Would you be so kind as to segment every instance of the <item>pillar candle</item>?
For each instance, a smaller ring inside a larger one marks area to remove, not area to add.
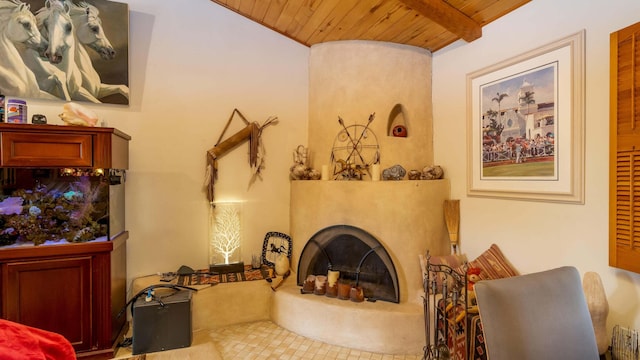
[[[328,165],[322,165],[321,172],[321,180],[327,181],[328,179],[329,181],[329,169]]]
[[[336,284],[338,280],[340,272],[339,271],[329,270],[328,269],[327,282],[327,286],[329,287],[333,287],[338,285]]]
[[[372,181],[379,181],[381,172],[380,171],[380,164],[372,164],[371,169],[371,177]]]

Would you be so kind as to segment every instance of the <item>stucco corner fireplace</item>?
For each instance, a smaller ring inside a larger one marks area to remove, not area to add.
[[[443,201],[449,197],[449,180],[424,181],[295,181],[291,183],[291,232],[293,240],[292,269],[298,269],[300,261],[306,261],[302,254],[305,247],[312,248],[317,245],[309,245],[308,241],[314,239],[325,245],[325,238],[337,238],[343,241],[352,236],[358,237],[365,233],[363,242],[367,243],[375,239],[384,249],[393,265],[397,278],[399,301],[354,302],[310,294],[301,294],[299,283],[291,281],[277,291],[274,298],[272,317],[276,323],[301,335],[338,345],[359,348],[366,351],[389,353],[420,353],[425,342],[422,300],[422,278],[418,255],[428,250],[434,254],[448,254],[449,248],[443,212]],[[344,224],[348,224],[347,231],[340,231]],[[310,271],[327,271],[317,268]],[[321,236],[326,231],[328,236]]]
[[[291,269],[296,271],[295,281],[288,280],[274,295],[271,318],[279,325],[301,335],[336,345],[388,354],[420,354],[425,344],[422,277],[418,255],[428,251],[436,255],[450,253],[442,203],[450,197],[449,179],[426,180],[373,181],[368,178],[360,181],[291,181],[290,232],[293,240]],[[365,123],[372,113],[376,115],[367,130],[373,132],[378,140],[380,154],[379,163],[383,170],[399,163],[408,171],[433,165],[433,143],[431,89],[431,53],[415,47],[372,41],[337,41],[312,45],[310,54],[308,147],[310,151],[310,166],[317,169],[328,164],[332,156],[332,146],[340,129],[339,116],[348,125]],[[340,277],[362,285],[366,298],[376,301],[356,302],[301,292],[301,284],[308,275],[326,275],[329,268],[340,273]],[[397,123],[403,124],[407,130],[406,137],[396,137],[389,131]]]

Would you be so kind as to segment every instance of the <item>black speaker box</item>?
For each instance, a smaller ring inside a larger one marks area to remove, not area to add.
[[[133,355],[186,347],[190,347],[192,340],[191,290],[180,290],[173,294],[165,296],[156,295],[154,300],[146,302],[145,296],[141,296],[134,302],[132,310],[133,327],[132,344],[132,351]]]

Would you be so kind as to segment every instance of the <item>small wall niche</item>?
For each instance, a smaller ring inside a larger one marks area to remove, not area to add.
[[[388,119],[387,126],[387,136],[396,137],[406,137],[409,135],[408,118],[404,106],[399,103],[394,106],[390,112]]]

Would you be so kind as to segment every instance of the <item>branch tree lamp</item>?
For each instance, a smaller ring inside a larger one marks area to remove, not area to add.
[[[241,231],[242,227],[241,214],[242,203],[238,202],[219,202],[211,205],[210,212],[209,259],[210,271],[219,273],[244,271],[244,265],[241,259],[241,242],[242,238]]]

